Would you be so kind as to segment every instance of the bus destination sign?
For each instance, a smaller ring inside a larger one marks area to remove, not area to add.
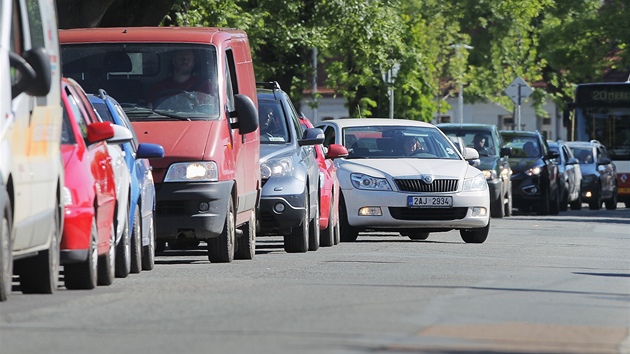
[[[623,104],[626,105],[630,104],[630,83],[597,84],[590,85],[586,84],[578,85],[576,93],[576,104],[579,106],[592,106],[615,105]]]

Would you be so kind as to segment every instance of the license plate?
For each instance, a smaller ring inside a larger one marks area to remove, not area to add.
[[[630,188],[619,188],[618,190],[618,194],[630,194]]]
[[[429,196],[425,197],[415,196],[408,196],[407,203],[408,207],[453,207],[453,201],[451,196],[440,197],[436,196],[433,197]]]

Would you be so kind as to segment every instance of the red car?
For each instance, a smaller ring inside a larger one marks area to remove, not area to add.
[[[320,183],[324,183],[320,187],[320,246],[330,246],[338,244],[340,239],[339,228],[339,216],[338,212],[339,202],[339,183],[336,172],[336,168],[332,159],[340,157],[344,157],[348,155],[348,151],[343,145],[335,144],[331,144],[326,153],[322,144],[314,145],[316,158],[320,169],[320,175],[324,177],[320,179]],[[306,128],[313,128],[313,125],[307,117],[302,113],[300,116],[300,123]]]
[[[91,289],[98,285],[108,285],[113,282],[115,267],[115,233],[114,224],[116,201],[116,194],[113,169],[105,140],[115,138],[115,128],[110,122],[100,122],[81,86],[73,80],[64,78],[62,82],[63,120],[61,147],[65,172],[64,203],[64,225],[60,249],[61,263],[64,267],[65,286],[69,289]]]

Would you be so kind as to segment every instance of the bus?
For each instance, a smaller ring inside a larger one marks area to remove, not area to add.
[[[568,126],[568,140],[575,141],[584,141],[597,140],[605,146],[617,170],[618,202],[624,202],[626,208],[630,208],[630,78],[625,82],[613,82],[585,83],[577,85],[573,102],[569,105],[567,113],[573,113]]]

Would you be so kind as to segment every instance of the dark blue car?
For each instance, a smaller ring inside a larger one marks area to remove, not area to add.
[[[131,123],[118,102],[101,89],[98,95],[89,94],[88,96],[92,104],[104,121],[108,121],[118,125],[125,126],[133,133],[133,141],[121,145],[125,153],[125,161],[130,171],[131,177],[131,186],[129,208],[129,222],[131,233],[131,273],[137,273],[143,270],[152,270],[154,266],[155,245],[154,226],[155,190],[151,168],[148,158],[164,158],[164,150],[161,145],[148,143],[139,143]]]

